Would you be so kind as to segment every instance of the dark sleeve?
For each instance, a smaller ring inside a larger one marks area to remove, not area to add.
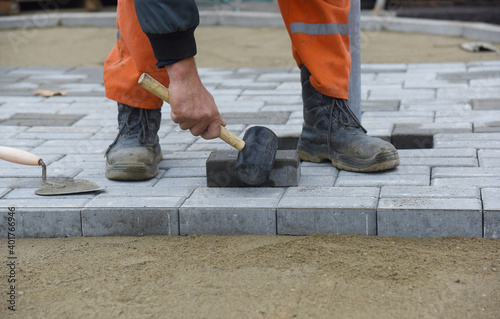
[[[138,20],[144,33],[148,36],[154,52],[155,56],[158,61],[173,61],[191,57],[196,55],[196,44],[194,36],[194,32],[199,23],[199,12],[194,0],[135,0],[135,6]]]

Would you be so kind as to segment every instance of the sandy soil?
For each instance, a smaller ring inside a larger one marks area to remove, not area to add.
[[[411,239],[358,236],[315,235],[306,237],[276,236],[251,236],[127,237],[40,239],[17,239],[16,253],[18,257],[17,314],[21,318],[284,318],[497,318],[500,314],[500,240],[457,238],[435,239]],[[0,303],[0,317],[5,318],[9,314],[4,297]],[[5,257],[6,248],[3,239],[1,250]]]
[[[315,235],[302,237],[276,236],[105,237],[101,238],[16,239],[16,312],[8,311],[9,271],[7,266],[9,250],[7,239],[0,239],[1,279],[0,318],[258,318],[500,318],[500,240],[460,238],[412,239],[360,236]],[[0,66],[101,65],[113,44],[116,33],[113,28],[55,28],[51,29],[7,31],[0,31]],[[257,67],[294,65],[289,52],[289,39],[282,28],[259,28],[255,29],[214,27],[198,29],[199,48],[198,65],[204,67]],[[473,54],[461,51],[457,46],[466,39],[378,32],[365,35],[363,46],[363,62],[444,62],[499,59],[500,55],[488,53]]]
[[[0,66],[75,66],[102,65],[115,42],[116,32],[115,28],[61,28],[6,30],[0,32]],[[290,49],[290,41],[284,28],[250,28],[217,26],[219,27],[200,27],[196,32],[198,47],[197,64],[201,67],[262,67],[295,66]],[[458,46],[464,42],[473,41],[465,38],[403,33],[362,31],[362,63],[414,63],[437,62],[461,62],[500,59],[500,52],[496,53],[489,52],[473,53],[464,51]],[[500,51],[500,44],[495,45]]]

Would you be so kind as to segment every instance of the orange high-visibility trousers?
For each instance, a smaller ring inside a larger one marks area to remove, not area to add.
[[[134,0],[119,0],[117,8],[117,41],[115,46],[107,58],[104,64],[104,81],[106,96],[113,100],[130,106],[147,109],[157,109],[162,106],[163,101],[139,85],[138,80],[142,73],[148,73],[168,88],[169,82],[168,74],[165,69],[159,69],[155,66],[157,61],[148,38],[142,31],[136,15]]]
[[[299,68],[305,65],[311,73],[311,83],[317,90],[325,95],[344,99],[348,99],[351,62],[349,46],[348,21],[350,6],[350,0],[278,0],[282,16],[291,39],[293,56]],[[143,72],[149,73],[168,88],[169,80],[168,75],[165,69],[159,69],[155,66],[157,62],[147,36],[143,33],[136,16],[134,0],[118,0],[117,18],[118,38],[115,46],[104,63],[104,81],[107,97],[118,102],[131,106],[148,109],[158,109],[164,102],[138,85],[137,80]]]
[[[315,89],[325,95],[338,98],[348,99],[351,64],[348,20],[350,5],[350,0],[278,0],[282,16],[291,39],[293,56],[299,68],[305,65],[311,74],[311,83]]]

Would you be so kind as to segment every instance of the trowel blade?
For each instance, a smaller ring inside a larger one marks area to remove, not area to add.
[[[35,191],[35,195],[45,196],[62,195],[71,194],[75,194],[93,192],[100,191],[104,189],[100,187],[96,184],[90,181],[81,179],[60,179],[54,182],[50,181],[46,182],[45,186]]]

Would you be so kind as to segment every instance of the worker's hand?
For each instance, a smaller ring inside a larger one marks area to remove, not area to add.
[[[194,60],[194,58],[187,58],[166,67],[170,79],[169,92],[169,102],[171,106],[171,117],[174,122],[179,124],[179,127],[184,130],[189,129],[194,136],[200,136],[205,139],[212,139],[217,138],[220,134],[220,125],[225,126],[226,122],[222,118],[218,110],[213,97],[206,89],[199,78]]]

